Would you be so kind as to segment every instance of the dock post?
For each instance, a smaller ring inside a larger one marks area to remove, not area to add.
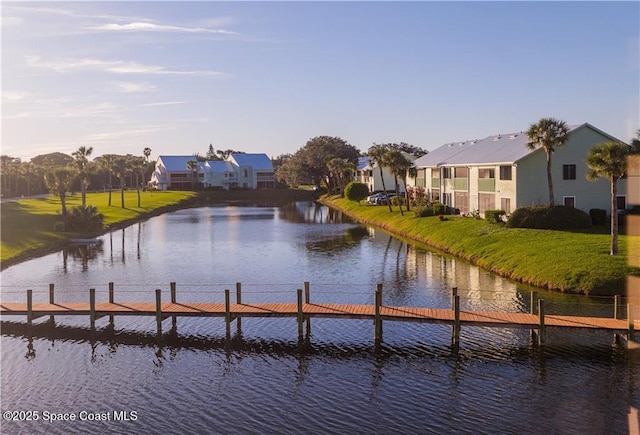
[[[304,300],[306,304],[310,304],[310,284],[307,280],[304,283]],[[311,333],[310,317],[307,317],[305,322],[306,324],[306,331],[307,337],[309,337]]]
[[[374,326],[374,340],[378,343],[382,341],[382,331],[383,333],[382,323],[381,312],[380,314],[382,303],[382,285],[380,282],[377,286],[375,293]]]
[[[156,289],[155,293],[156,295],[156,312],[157,330],[157,334],[159,338],[162,334],[162,308],[161,303],[162,305],[161,296],[161,289]]]
[[[303,341],[303,327],[304,319],[303,308],[303,304],[302,289],[297,289],[297,312],[298,334],[298,341]]]
[[[114,295],[114,283],[109,281],[108,286],[108,291],[109,295],[108,296],[110,305],[111,304],[113,304],[115,300]],[[113,315],[109,315],[109,321],[112,325],[114,321],[114,317]]]
[[[32,325],[33,316],[32,297],[32,289],[28,289],[27,292],[27,325],[30,326]]]
[[[242,299],[241,294],[242,286],[240,282],[236,282],[236,302],[238,305],[242,304]],[[241,330],[241,317],[237,317],[236,322],[236,327],[238,332],[242,331]]]
[[[621,299],[621,295],[614,295],[614,309],[613,318],[615,319],[619,319],[620,315]]]
[[[453,310],[455,307],[455,298],[458,294],[458,288],[456,287],[452,287],[452,293],[451,306]]]
[[[170,295],[172,305],[177,303],[176,286],[176,282],[170,282]],[[172,316],[172,328],[174,328],[175,330],[176,324],[176,316],[174,313]]]
[[[539,326],[538,337],[538,345],[544,345],[546,339],[545,322],[544,323],[545,309],[544,300],[539,298],[538,303]]]
[[[53,305],[55,303],[54,300],[54,289],[55,285],[52,283],[50,283],[49,286],[49,303]],[[49,322],[54,322],[54,317],[52,314],[49,319],[51,321]]]
[[[632,308],[632,304],[628,303],[627,306],[628,328],[628,341],[631,342],[635,340],[634,321],[633,311]]]
[[[452,343],[456,348],[459,344],[460,330],[460,296],[456,294],[454,297],[454,321],[453,328]]]
[[[536,315],[535,305],[536,306],[537,291],[531,291],[530,298],[530,314]]]
[[[90,325],[91,329],[95,329],[96,311],[96,306],[95,308],[96,303],[95,294],[95,288],[90,288],[89,290],[90,306]]]
[[[230,339],[230,324],[231,320],[230,305],[230,293],[229,289],[225,289],[224,296],[225,294],[225,317],[226,331],[226,335],[227,339]]]

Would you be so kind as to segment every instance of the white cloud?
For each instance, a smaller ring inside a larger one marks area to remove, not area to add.
[[[156,86],[150,83],[146,82],[112,82],[118,92],[125,93],[150,92],[156,90]]]
[[[2,99],[10,101],[18,101],[30,96],[32,96],[32,94],[24,92],[10,91],[3,91],[2,94]]]
[[[38,56],[29,55],[24,57],[29,66],[51,69],[57,72],[67,72],[77,70],[100,70],[111,73],[120,74],[137,74],[160,75],[180,75],[203,76],[216,76],[223,77],[228,75],[221,72],[210,70],[182,70],[168,69],[164,67],[155,65],[146,65],[135,62],[129,62],[118,60],[113,61],[87,58],[83,59],[63,59],[51,61],[44,61]]]
[[[166,102],[161,102],[142,104],[138,106],[141,107],[150,107],[161,106],[174,105],[183,104],[186,102],[182,101],[168,101]]]
[[[201,27],[191,27],[157,24],[147,22],[130,22],[132,23],[123,24],[109,23],[90,27],[88,28],[93,30],[110,31],[144,32],[171,32],[194,33],[226,34],[231,35],[236,34],[235,32],[222,29],[213,29]]]
[[[2,16],[0,22],[3,27],[8,26],[15,26],[23,24],[24,20],[20,17]]]

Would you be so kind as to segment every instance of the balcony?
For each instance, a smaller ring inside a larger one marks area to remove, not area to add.
[[[435,178],[431,178],[431,187],[434,188],[439,188],[440,186],[440,178],[438,177],[433,177]]]
[[[454,190],[463,191],[468,191],[468,179],[466,178],[454,178]]]
[[[491,178],[480,178],[482,179],[478,179],[478,191],[481,192],[495,192],[495,179]]]

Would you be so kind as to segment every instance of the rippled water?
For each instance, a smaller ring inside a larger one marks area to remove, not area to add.
[[[116,317],[112,325],[107,317],[97,321],[93,332],[87,318],[59,317],[53,325],[43,317],[29,331],[21,319],[3,319],[1,342],[1,411],[38,411],[40,418],[34,422],[2,421],[1,433],[449,433],[627,433],[635,426],[628,413],[640,407],[640,356],[615,346],[610,333],[549,330],[545,349],[535,346],[527,330],[462,327],[460,349],[452,349],[450,326],[384,322],[384,342],[380,348],[373,346],[373,325],[368,321],[311,319],[311,334],[298,343],[296,319],[243,319],[240,331],[233,325],[231,340],[226,339],[223,319],[178,318],[175,330],[170,319],[165,320],[162,341],[158,341],[154,317]],[[476,268],[360,226],[323,207],[300,203],[281,207],[222,206],[190,209],[164,215],[103,237],[104,243],[97,250],[62,252],[17,265],[2,272],[2,301],[23,301],[27,287],[34,290],[34,300],[48,300],[48,283],[55,283],[57,301],[88,300],[88,288],[96,288],[99,300],[107,300],[107,282],[114,282],[116,300],[153,300],[156,287],[168,298],[169,281],[177,282],[179,301],[222,301],[224,288],[235,290],[236,281],[242,283],[243,302],[295,301],[295,291],[309,280],[312,301],[371,304],[376,283],[383,282],[384,304],[449,307],[451,286],[458,286],[463,309],[528,310],[530,290],[498,278]],[[540,293],[559,312],[602,314],[612,309],[610,301]],[[112,420],[43,422],[44,411],[88,417],[82,410]],[[128,421],[113,421],[115,411],[134,411]]]

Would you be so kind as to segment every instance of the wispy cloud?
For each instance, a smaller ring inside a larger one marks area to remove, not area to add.
[[[186,102],[182,101],[167,101],[165,102],[159,102],[143,104],[142,104],[137,107],[148,107],[163,106],[174,105],[183,104]]]
[[[24,21],[23,19],[19,17],[7,16],[2,16],[0,22],[3,27],[8,26],[14,26],[21,25]]]
[[[3,91],[2,94],[2,98],[3,100],[12,101],[18,101],[23,99],[25,98],[34,95],[26,92],[10,91]]]
[[[233,35],[237,32],[221,29],[215,29],[200,27],[189,27],[161,24],[157,24],[149,22],[133,22],[125,24],[110,23],[89,27],[87,29],[103,31],[114,31],[137,32],[169,32],[192,33],[198,33],[221,34]]]
[[[116,88],[117,92],[126,93],[151,92],[156,90],[156,86],[150,83],[146,82],[112,82],[113,86]]]
[[[199,76],[213,76],[224,77],[229,75],[221,72],[210,70],[187,70],[169,69],[163,66],[151,65],[146,65],[135,62],[130,62],[119,60],[105,60],[88,58],[80,59],[73,59],[43,60],[38,56],[25,56],[26,63],[31,66],[44,68],[53,70],[57,72],[67,72],[83,70],[97,70],[117,74],[136,74],[159,75],[176,75]]]

